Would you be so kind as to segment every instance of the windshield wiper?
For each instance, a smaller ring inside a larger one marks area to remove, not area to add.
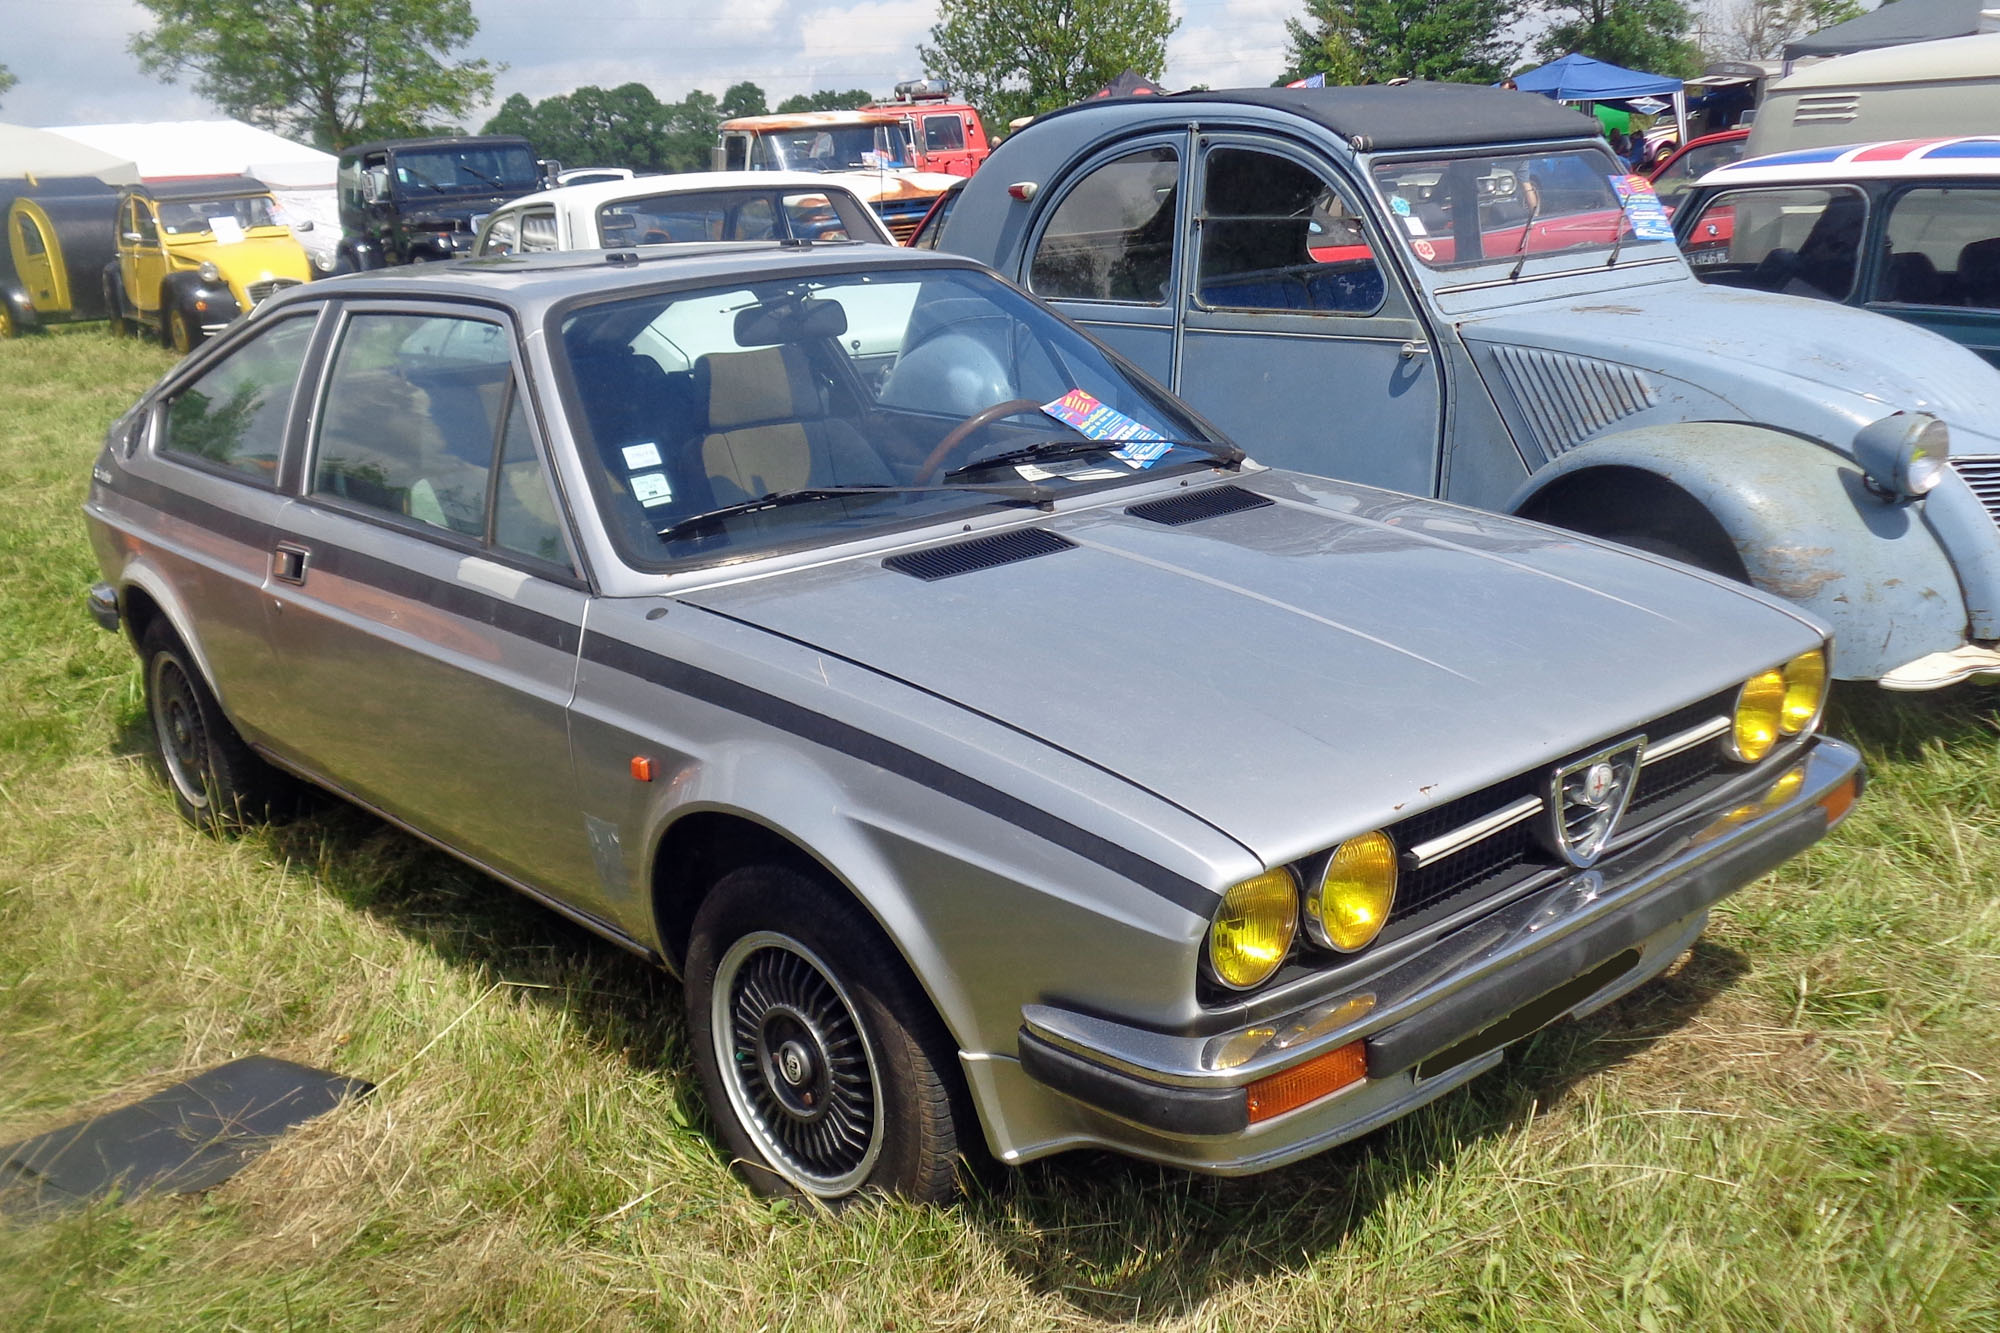
[[[1531,237],[1533,227],[1539,216],[1541,201],[1540,190],[1536,190],[1530,204],[1530,209],[1516,253],[1515,262],[1509,274],[1509,283],[1518,280],[1527,258],[1526,248]]]
[[[988,468],[1096,452],[1113,453],[1128,446],[1162,444],[1193,449],[1205,453],[1226,467],[1238,468],[1246,455],[1240,447],[1209,442],[1138,438],[1126,440],[1100,440],[1078,439],[1047,440],[969,462],[944,474],[947,479]]]
[[[496,190],[505,190],[509,188],[499,180],[461,161],[459,168],[466,173],[474,176]]]
[[[681,519],[659,531],[661,541],[673,540],[690,531],[740,515],[825,499],[849,496],[874,496],[919,494],[946,491],[972,491],[990,495],[997,500],[1020,505],[1048,506],[1053,498],[1044,487],[1033,485],[950,483],[935,485],[873,485],[810,487],[766,494]]]

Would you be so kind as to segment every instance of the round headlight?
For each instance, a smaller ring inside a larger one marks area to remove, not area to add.
[[[202,262],[197,271],[202,281],[213,284],[221,281],[222,276],[219,268],[212,262]]]
[[[1870,424],[1857,433],[1854,444],[1855,459],[1874,487],[1891,498],[1914,499],[1929,493],[1942,479],[1949,461],[1949,431],[1945,423],[1926,413],[1898,412]]]
[[[1296,933],[1298,918],[1298,894],[1291,871],[1277,868],[1241,882],[1226,891],[1214,917],[1208,934],[1207,951],[1211,971],[1221,983],[1238,990],[1253,988],[1273,975],[1288,953]]]
[[[1787,662],[1782,669],[1785,685],[1778,729],[1785,735],[1798,735],[1810,730],[1817,722],[1827,694],[1828,678],[1826,658],[1823,650],[1814,649]]]
[[[1321,946],[1341,952],[1356,952],[1372,942],[1386,921],[1394,899],[1398,876],[1397,853],[1391,840],[1382,832],[1371,832],[1345,841],[1334,851],[1319,882],[1307,893],[1304,911],[1308,935]]]
[[[1775,744],[1779,736],[1787,690],[1785,677],[1781,671],[1773,669],[1754,676],[1744,684],[1738,694],[1731,734],[1731,750],[1734,757],[1742,762],[1753,763],[1763,758]]]

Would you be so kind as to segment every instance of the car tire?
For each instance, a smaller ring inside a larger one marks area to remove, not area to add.
[[[184,356],[191,352],[200,340],[200,333],[184,306],[176,304],[168,310],[163,326],[163,343],[176,353]]]
[[[283,806],[294,789],[294,781],[263,761],[246,744],[228,720],[189,651],[165,621],[156,621],[141,635],[140,652],[148,713],[155,735],[155,751],[174,802],[182,817],[200,829],[216,832],[234,831],[267,817]]]
[[[0,341],[12,339],[20,333],[20,326],[10,305],[4,296],[0,296]]]
[[[805,1197],[836,1205],[865,1192],[891,1193],[920,1202],[946,1202],[957,1194],[962,1135],[973,1121],[957,1079],[955,1047],[895,948],[839,888],[788,867],[760,864],[723,876],[701,905],[693,924],[684,983],[695,1062],[722,1141],[752,1188],[765,1195]]]

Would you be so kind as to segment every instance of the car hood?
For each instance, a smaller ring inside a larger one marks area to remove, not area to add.
[[[2000,420],[2000,374],[1967,349],[1910,323],[1829,302],[1689,282],[1646,288],[1639,300],[1622,301],[1616,293],[1502,313],[1465,323],[1461,332],[1471,341],[1536,347],[1618,362],[1678,379],[1731,403],[1747,418],[1814,433],[1802,420],[1788,420],[1781,398],[1803,390],[1819,402],[1801,412],[1816,412],[1837,401],[1852,421],[1867,422],[1896,410],[1920,410],[1989,433]]]
[[[253,235],[236,242],[225,244],[212,240],[185,242],[173,245],[173,256],[183,264],[195,265],[212,261],[228,280],[245,284],[277,278],[308,280],[311,274],[309,261],[301,244],[288,230],[280,234]]]
[[[930,582],[865,556],[685,594],[686,601],[873,669],[1041,740],[1200,816],[1273,864],[1618,735],[1818,644],[1819,629],[1761,595],[1551,528],[1291,473],[1261,472],[1238,483],[1277,503],[1171,527],[1112,506],[1067,513],[1041,523],[1076,547]]]

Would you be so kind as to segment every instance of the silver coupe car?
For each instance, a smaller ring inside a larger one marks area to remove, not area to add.
[[[755,1187],[836,1201],[873,1188],[944,1199],[966,1155],[1018,1163],[1087,1144],[1210,1173],[1259,1172],[1364,1133],[1491,1068],[1506,1044],[1552,1020],[1593,1010],[1660,972],[1696,939],[1712,903],[1820,839],[1860,792],[1857,752],[1818,733],[1828,672],[1824,626],[1756,591],[1573,533],[1363,486],[1263,468],[1103,347],[975,262],[883,246],[788,244],[498,258],[346,278],[287,291],[175,369],[111,428],[85,506],[102,576],[91,607],[135,645],[171,796],[197,824],[231,826],[299,777],[359,803],[683,979],[696,1063],[723,1145]]]

